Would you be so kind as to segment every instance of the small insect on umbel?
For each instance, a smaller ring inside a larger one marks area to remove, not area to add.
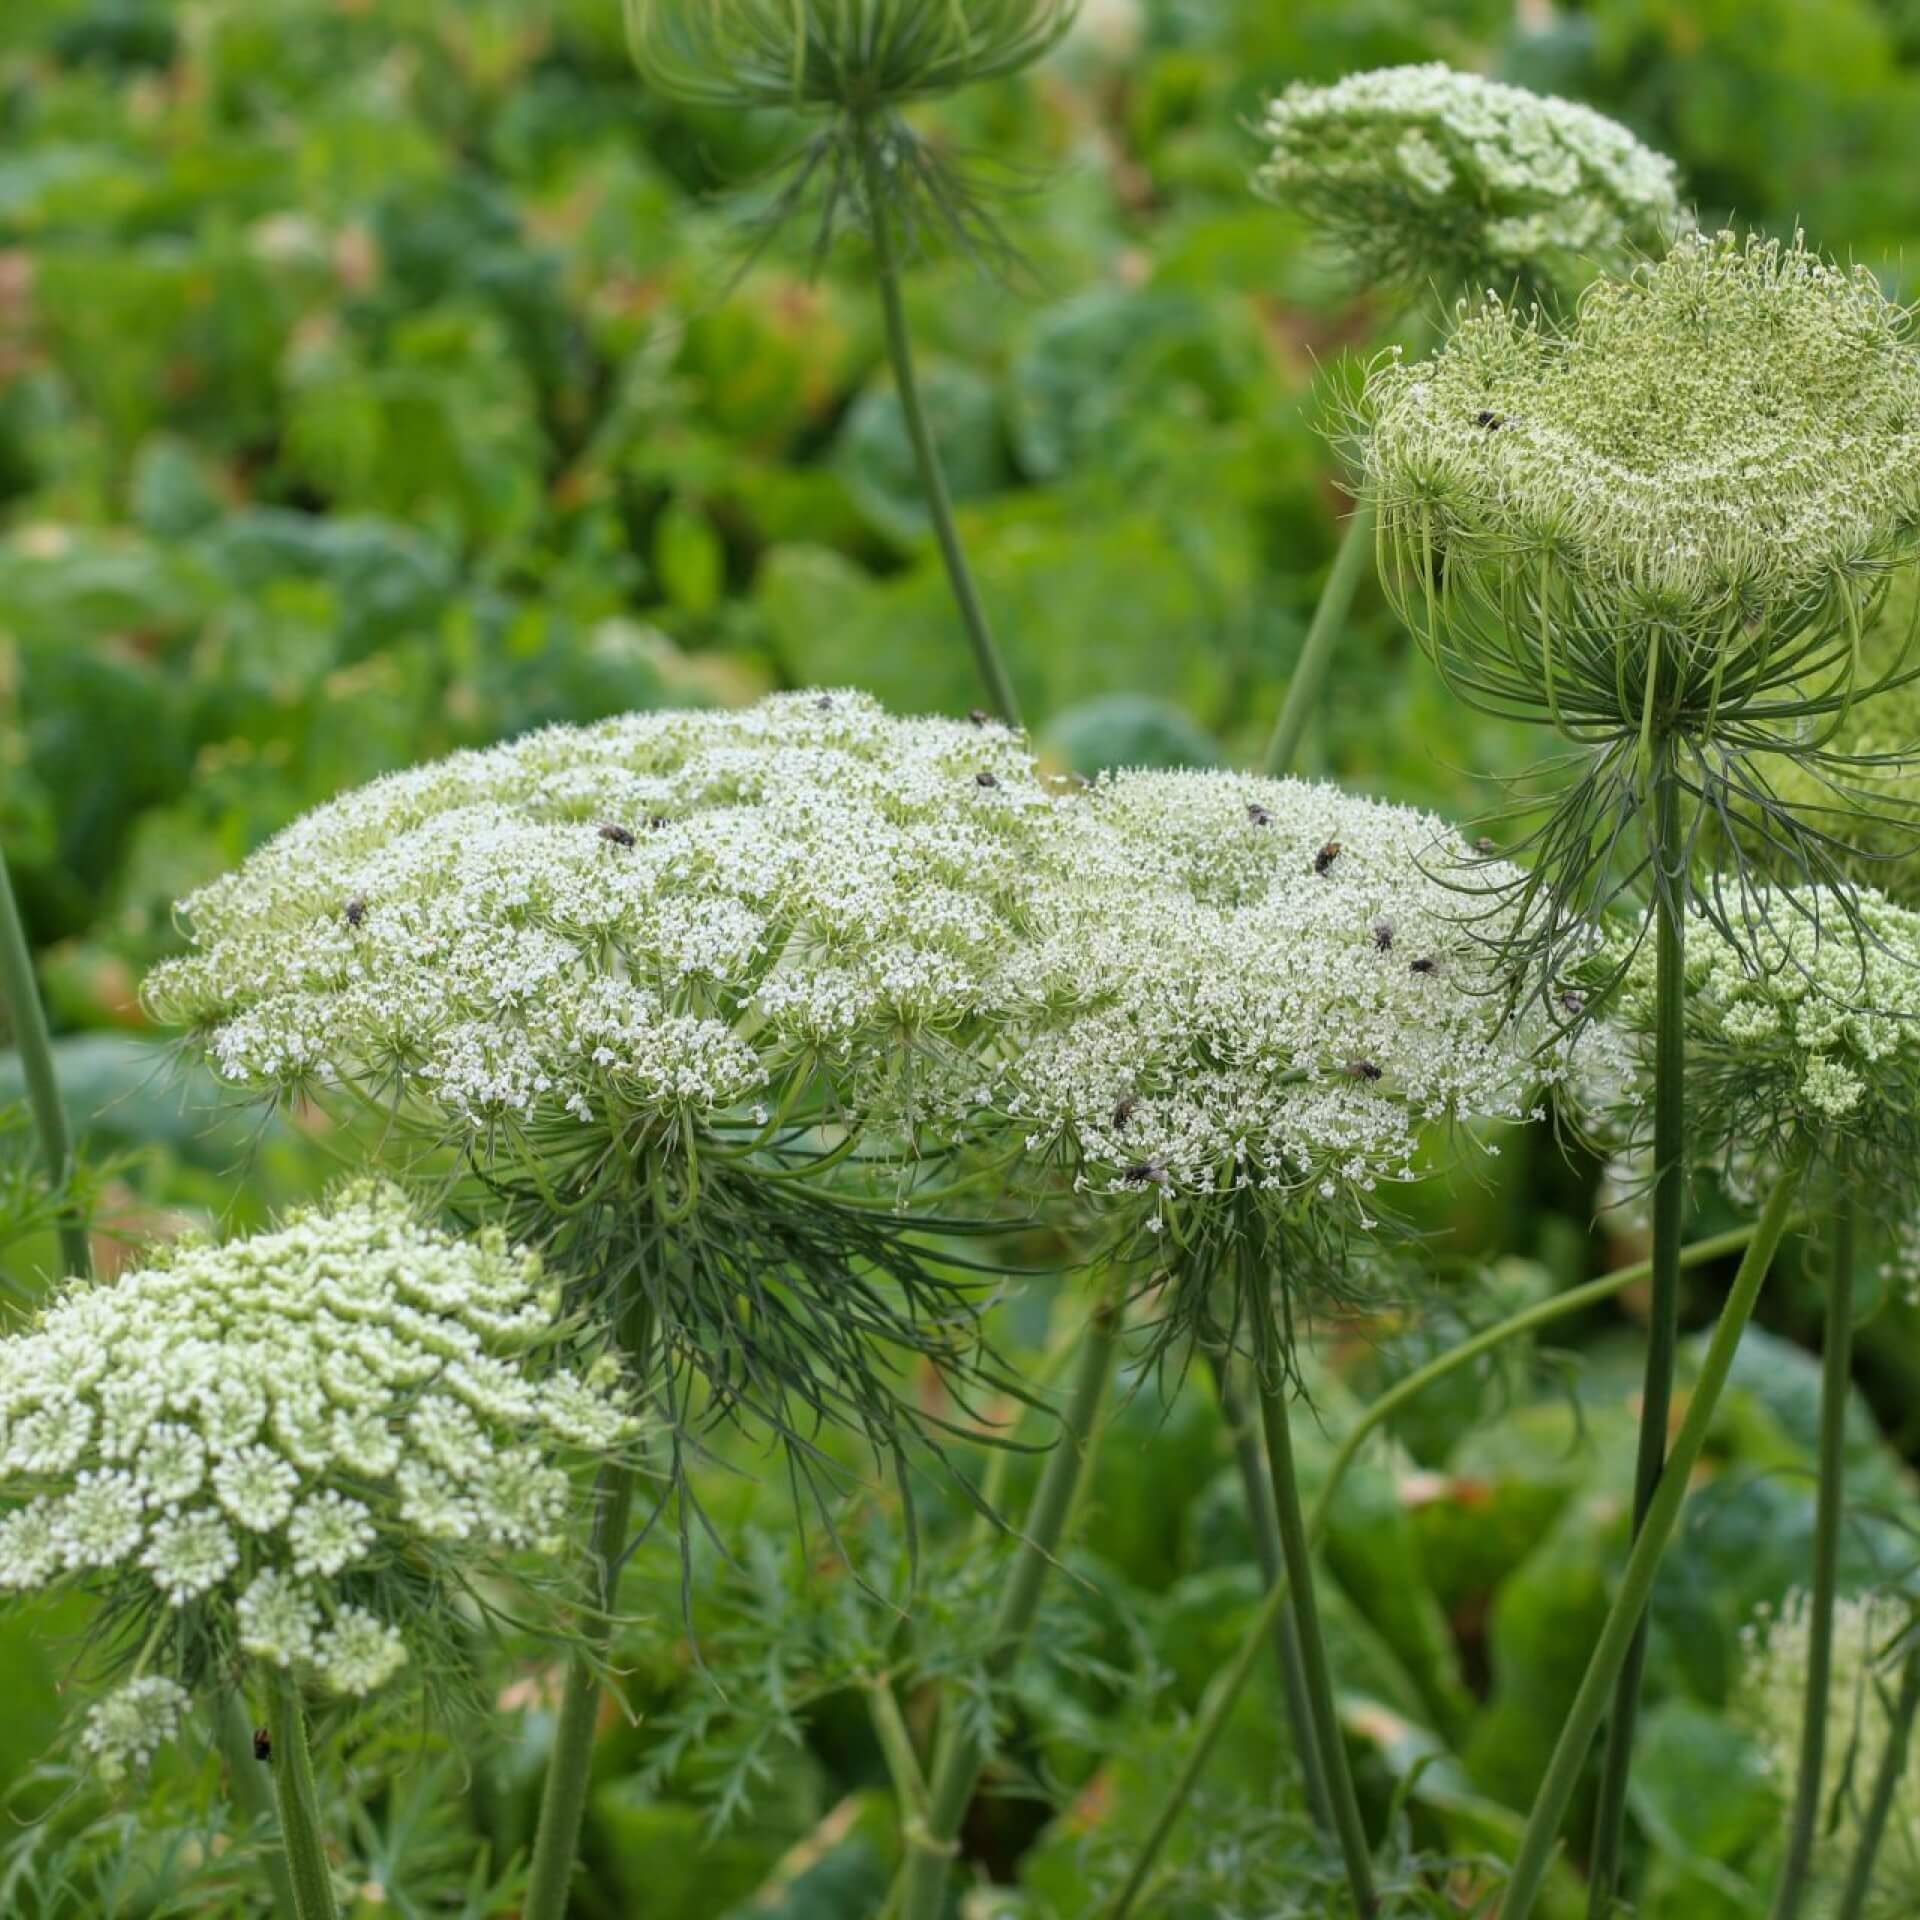
[[[612,822],[602,822],[598,828],[598,835],[603,841],[625,848],[631,848],[636,845],[636,836],[628,827]]]
[[[1111,1124],[1115,1131],[1123,1130],[1131,1118],[1137,1106],[1137,1098],[1129,1093],[1117,1101],[1112,1111]]]
[[[969,720],[975,728],[983,729],[991,723],[992,716],[984,709],[977,706],[969,710]]]
[[[1245,809],[1249,823],[1262,828],[1271,824],[1272,816],[1269,810],[1257,803],[1249,803]]]
[[[1129,1185],[1142,1186],[1151,1183],[1166,1189],[1171,1183],[1167,1168],[1161,1163],[1149,1161],[1134,1164],[1125,1169],[1122,1177]]]
[[[1383,919],[1375,924],[1372,930],[1372,937],[1377,950],[1385,952],[1392,950],[1394,940],[1394,927],[1390,920]]]
[[[982,770],[975,775],[976,785],[984,789],[998,788],[999,783],[996,776],[990,770]]]
[[[1476,421],[1479,426],[1489,431],[1498,430],[1504,423],[1504,417],[1488,409],[1480,409],[1476,416]]]
[[[1567,1014],[1576,1018],[1585,1012],[1586,996],[1577,990],[1569,989],[1561,993],[1560,1002]]]
[[[256,1761],[264,1764],[271,1762],[272,1746],[270,1731],[267,1727],[261,1726],[254,1729],[252,1737],[253,1754]]]
[[[1357,1058],[1348,1062],[1346,1070],[1352,1078],[1369,1081],[1379,1081],[1383,1076],[1383,1069],[1376,1063],[1368,1059]]]
[[[1409,972],[1418,975],[1428,975],[1437,971],[1437,960],[1430,956],[1420,956],[1409,962]]]
[[[347,900],[342,910],[345,919],[350,926],[357,928],[363,924],[367,911],[367,902],[363,895],[357,894]]]
[[[1341,843],[1330,839],[1316,853],[1313,860],[1313,871],[1318,875],[1325,875],[1331,868],[1342,850]]]

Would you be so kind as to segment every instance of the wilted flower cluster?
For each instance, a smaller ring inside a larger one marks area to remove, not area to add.
[[[70,1286],[26,1330],[0,1343],[0,1589],[22,1591],[80,1582],[152,1622],[190,1677],[196,1646],[313,1674],[336,1693],[359,1696],[385,1683],[408,1658],[410,1631],[448,1603],[450,1586],[527,1548],[557,1550],[573,1504],[569,1465],[622,1449],[636,1429],[614,1382],[533,1367],[532,1355],[553,1337],[554,1300],[533,1257],[511,1252],[497,1234],[463,1242],[420,1226],[394,1191],[370,1186],[244,1241],[181,1248],[108,1284]],[[111,1765],[138,1758],[180,1708],[170,1680],[145,1674],[96,1711],[85,1742]]]
[[[1381,1181],[1414,1178],[1423,1129],[1435,1121],[1522,1118],[1560,1065],[1540,1057],[1540,1032],[1508,1018],[1483,946],[1462,932],[1462,901],[1444,873],[1470,851],[1432,815],[1352,797],[1331,786],[1220,774],[1120,773],[1056,807],[1057,879],[1041,902],[1033,942],[1010,961],[1011,999],[1025,1008],[1018,1045],[1006,1054],[1004,1101],[1037,1152],[1063,1142],[1093,1187],[1142,1193],[1258,1191],[1363,1197]]]
[[[1272,103],[1263,128],[1273,151],[1258,180],[1263,190],[1327,230],[1373,280],[1437,277],[1443,287],[1568,286],[1664,247],[1680,221],[1672,163],[1639,143],[1625,128],[1584,106],[1456,71],[1437,63],[1362,72],[1326,86],[1295,84]]]
[[[1795,693],[1804,712],[1837,709],[1852,691],[1853,635],[1888,567],[1910,559],[1920,527],[1920,363],[1903,315],[1864,270],[1845,272],[1796,244],[1726,234],[1684,237],[1663,261],[1591,288],[1568,329],[1491,299],[1467,315],[1432,361],[1380,366],[1366,390],[1365,476],[1379,502],[1387,578],[1412,622],[1471,699],[1593,736],[1652,726],[1722,738],[1742,719],[1778,723]],[[1789,747],[1777,724],[1741,744]]]
[[[1817,1872],[1826,1887],[1837,1888],[1856,1849],[1866,1805],[1889,1738],[1890,1700],[1899,1684],[1887,1656],[1910,1622],[1909,1608],[1891,1596],[1855,1595],[1841,1597],[1835,1607],[1832,1674],[1827,1699],[1827,1748],[1837,1785],[1824,1809]],[[1770,1772],[1784,1790],[1789,1790],[1797,1769],[1809,1650],[1809,1602],[1803,1590],[1762,1615],[1743,1635],[1746,1657],[1737,1703],[1739,1714],[1759,1739]],[[1920,1755],[1914,1755],[1901,1778],[1877,1857],[1874,1882],[1865,1913],[1872,1920],[1906,1920],[1920,1895]]]
[[[1798,893],[1760,890],[1750,899],[1742,937],[1736,942],[1702,910],[1691,912],[1686,929],[1686,1032],[1689,1094],[1695,1109],[1694,1136],[1703,1156],[1778,1157],[1799,1140],[1845,1152],[1863,1177],[1884,1174],[1905,1189],[1920,1131],[1920,917],[1865,889],[1845,899],[1814,888]],[[1656,959],[1653,943],[1626,929],[1592,963],[1595,978],[1619,980],[1607,1017],[1626,1042],[1649,1061],[1655,1037]],[[1630,1120],[1639,1103],[1627,1094]]]

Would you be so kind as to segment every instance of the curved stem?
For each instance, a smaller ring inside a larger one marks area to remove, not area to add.
[[[1258,1566],[1268,1589],[1284,1577],[1285,1568],[1274,1496],[1260,1444],[1248,1408],[1232,1376],[1230,1355],[1216,1351],[1209,1355],[1241,1480]],[[1337,1828],[1323,1760],[1315,1736],[1297,1625],[1289,1609],[1275,1619],[1272,1638],[1283,1685],[1289,1723],[1302,1771],[1306,1801],[1317,1830],[1331,1836]]]
[[[1908,1761],[1915,1719],[1920,1713],[1920,1648],[1908,1653],[1902,1671],[1901,1688],[1893,1710],[1886,1743],[1863,1820],[1840,1903],[1835,1911],[1835,1920],[1861,1920],[1872,1885],[1874,1865],[1886,1829],[1894,1798]]]
[[[1829,1221],[1827,1295],[1824,1335],[1818,1485],[1808,1623],[1808,1651],[1800,1750],[1785,1854],[1769,1920],[1792,1920],[1800,1906],[1810,1874],[1819,1820],[1829,1719],[1828,1700],[1839,1567],[1840,1526],[1844,1499],[1846,1416],[1851,1386],[1854,1263],[1857,1205],[1844,1158],[1836,1167],[1836,1186]]]
[[[1016,695],[993,636],[955,525],[950,494],[919,386],[900,283],[900,266],[884,177],[883,135],[866,118],[856,122],[855,137],[889,354],[898,397],[930,517],[950,583],[988,699],[1007,726],[1018,729],[1022,724]]]
[[[1311,1563],[1311,1551],[1294,1462],[1286,1390],[1289,1376],[1267,1276],[1251,1275],[1241,1288],[1255,1339],[1255,1381],[1265,1435],[1282,1554],[1305,1675],[1307,1699],[1356,1912],[1364,1920],[1377,1912],[1370,1852],[1355,1793],[1337,1713],[1330,1670],[1320,1626]]]
[[[1642,1390],[1632,1524],[1636,1535],[1646,1522],[1665,1464],[1680,1309],[1680,1269],[1687,1167],[1685,1140],[1685,1004],[1684,937],[1686,849],[1678,783],[1670,751],[1660,748],[1654,777],[1656,966],[1652,1220],[1653,1234],[1649,1333]],[[1618,1885],[1629,1776],[1647,1649],[1647,1622],[1641,1619],[1619,1673],[1609,1722],[1595,1821],[1589,1879],[1589,1920],[1604,1920],[1612,1913]]]
[[[1337,1449],[1307,1526],[1310,1544],[1319,1541],[1340,1485],[1367,1439],[1430,1387],[1511,1340],[1601,1304],[1648,1277],[1652,1263],[1642,1260],[1527,1308],[1441,1354],[1388,1389],[1366,1408]],[[1187,1760],[1156,1815],[1128,1879],[1107,1910],[1106,1920],[1126,1920],[1134,1911],[1160,1853],[1191,1796],[1288,1598],[1285,1578],[1275,1581],[1229,1665],[1216,1676],[1197,1720]],[[1682,1267],[1696,1266],[1744,1249],[1758,1228],[1749,1224],[1697,1242],[1683,1252]],[[1802,1215],[1787,1222],[1789,1232],[1806,1224]]]
[[[8,1013],[53,1194],[61,1204],[57,1232],[66,1275],[86,1279],[92,1276],[91,1252],[85,1224],[72,1207],[67,1191],[74,1171],[71,1138],[54,1064],[49,1032],[28,943],[4,857],[0,855],[0,1001]]]
[[[1805,1160],[1798,1158],[1771,1191],[1714,1331],[1663,1473],[1631,1550],[1620,1585],[1534,1801],[1501,1905],[1502,1920],[1528,1920],[1557,1842],[1558,1832],[1614,1687],[1629,1659],[1665,1549],[1678,1519],[1743,1334],[1791,1214]]]
[[[1373,554],[1376,510],[1370,495],[1355,501],[1316,607],[1264,754],[1261,771],[1275,777],[1291,772],[1300,744],[1317,707],[1338,636],[1342,633],[1361,578]]]
[[[271,1886],[274,1909],[280,1920],[299,1920],[299,1909],[280,1831],[268,1763],[257,1758],[251,1726],[243,1709],[244,1699],[235,1689],[222,1693],[214,1712],[215,1737],[228,1774],[231,1799],[264,1836],[261,1850],[262,1866]]]
[[[1063,1538],[1079,1482],[1088,1465],[1102,1403],[1117,1354],[1124,1313],[1124,1280],[1117,1276],[1090,1320],[1080,1351],[1061,1436],[1047,1457],[1022,1539],[996,1609],[986,1666],[992,1680],[1007,1674],[1022,1649],[1037,1612],[1042,1589]],[[957,1717],[948,1715],[936,1743],[925,1822],[909,1822],[899,1910],[904,1920],[937,1920],[943,1910],[960,1826],[986,1759],[978,1735]]]
[[[624,1463],[611,1463],[602,1469],[596,1484],[597,1507],[590,1549],[593,1572],[593,1610],[580,1628],[587,1645],[570,1663],[545,1781],[521,1920],[561,1920],[566,1910],[585,1807],[602,1686],[602,1670],[616,1607],[620,1565],[628,1534],[636,1471]]]
[[[285,1851],[285,1863],[298,1920],[338,1920],[330,1863],[327,1859],[299,1688],[292,1676],[274,1668],[269,1675],[269,1727],[271,1738],[271,1768]]]

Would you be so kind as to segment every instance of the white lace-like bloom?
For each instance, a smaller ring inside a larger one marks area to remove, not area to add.
[[[101,1777],[111,1784],[148,1765],[161,1748],[173,1740],[191,1703],[189,1695],[177,1684],[164,1678],[149,1676],[133,1680],[114,1691],[90,1710],[81,1737],[81,1746],[90,1755]]]
[[[1841,1596],[1835,1610],[1832,1676],[1828,1694],[1827,1752],[1830,1781],[1842,1789],[1827,1795],[1815,1858],[1816,1885],[1837,1892],[1858,1842],[1863,1814],[1889,1737],[1889,1701],[1899,1684],[1897,1671],[1888,1671],[1886,1655],[1910,1617],[1905,1605],[1889,1596]],[[1745,1661],[1734,1710],[1759,1739],[1769,1771],[1785,1799],[1791,1793],[1799,1756],[1808,1649],[1808,1595],[1802,1590],[1759,1617],[1743,1634]],[[1908,1920],[1920,1881],[1920,1756],[1912,1756],[1900,1781],[1877,1859],[1876,1873],[1866,1912],[1871,1920]]]
[[[1673,165],[1612,120],[1576,103],[1488,80],[1435,63],[1363,72],[1324,86],[1295,84],[1271,104],[1264,127],[1272,155],[1258,178],[1263,191],[1330,231],[1372,278],[1439,279],[1443,286],[1565,282],[1624,267],[1638,254],[1663,247],[1680,220]]]
[[[383,780],[316,810],[182,907],[198,950],[155,971],[146,991],[157,1014],[197,1030],[223,1079],[251,1089],[358,1082],[459,1127],[609,1124],[752,1108],[789,1062],[820,1050],[854,1077],[885,1073],[908,1033],[950,1029],[984,1011],[985,981],[1016,934],[1015,911],[1049,799],[1017,737],[996,725],[890,720],[869,698],[837,694],[780,696],[742,713],[643,713],[576,730],[558,728]]]
[[[381,1564],[395,1555],[434,1568],[437,1585],[501,1570],[511,1549],[558,1546],[573,1500],[569,1467],[625,1443],[636,1427],[615,1380],[537,1370],[533,1350],[549,1337],[557,1304],[534,1256],[512,1252],[497,1233],[466,1242],[421,1226],[395,1191],[367,1186],[246,1241],[184,1248],[106,1284],[69,1286],[22,1332],[0,1342],[0,1589],[35,1590],[68,1575],[101,1574],[108,1604],[199,1610],[205,1626],[259,1660],[315,1672],[336,1690],[356,1694],[382,1682],[405,1660],[415,1585],[383,1579]],[[103,1706],[85,1738],[104,1757],[138,1754],[137,1729],[162,1724],[154,1682]],[[409,1487],[424,1473],[467,1520],[457,1535],[416,1521]],[[108,1429],[129,1465],[99,1464]]]
[[[1564,1063],[1540,1055],[1541,1032],[1507,1018],[1482,946],[1463,929],[1464,901],[1443,874],[1468,851],[1434,816],[1353,797],[1331,786],[1210,773],[1116,774],[1057,808],[1056,878],[1037,898],[1033,940],[1008,962],[1008,999],[1024,1008],[1017,1045],[1007,1048],[1000,1097],[1039,1153],[1065,1140],[1093,1186],[1143,1193],[1257,1188],[1360,1200],[1381,1181],[1414,1178],[1431,1123],[1526,1118]]]

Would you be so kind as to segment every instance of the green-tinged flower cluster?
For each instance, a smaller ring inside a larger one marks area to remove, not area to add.
[[[1258,179],[1262,190],[1326,230],[1370,281],[1437,282],[1443,289],[1523,286],[1539,290],[1573,289],[1596,272],[1621,271],[1642,254],[1663,250],[1681,221],[1672,164],[1619,125],[1586,107],[1432,63],[1359,73],[1325,86],[1294,84],[1272,103],[1263,128],[1272,152]]]
[[[643,75],[664,93],[714,107],[790,106],[870,114],[1014,73],[1046,54],[1072,27],[1079,0],[626,0],[631,43]]]
[[[1911,1625],[1911,1607],[1895,1596],[1853,1595],[1840,1598],[1835,1608],[1833,1666],[1827,1698],[1827,1750],[1836,1787],[1825,1803],[1816,1859],[1816,1888],[1830,1899],[1841,1887],[1859,1840],[1866,1805],[1888,1744],[1891,1700],[1898,1687],[1897,1661],[1888,1659]],[[1809,1650],[1809,1599],[1802,1590],[1760,1616],[1743,1634],[1745,1660],[1735,1710],[1758,1739],[1770,1773],[1786,1797],[1798,1770]],[[1915,1756],[1900,1777],[1862,1920],[1907,1920],[1920,1894],[1920,1756]]]
[[[247,1240],[183,1247],[110,1283],[69,1286],[26,1329],[0,1343],[0,1590],[30,1591],[78,1582],[142,1623],[122,1641],[161,1649],[190,1683],[211,1659],[244,1656],[315,1677],[335,1693],[357,1697],[385,1684],[407,1661],[416,1636],[443,1645],[445,1608],[474,1577],[506,1569],[520,1551],[557,1552],[574,1516],[574,1465],[624,1450],[637,1426],[615,1382],[537,1363],[553,1336],[556,1299],[533,1256],[511,1252],[497,1233],[466,1242],[421,1226],[394,1190],[368,1186]],[[97,1710],[84,1742],[111,1766],[139,1758],[180,1708],[171,1679],[146,1673]]]
[[[1738,1176],[1743,1164],[1782,1159],[1798,1144],[1845,1159],[1854,1176],[1883,1192],[1905,1195],[1920,1142],[1920,915],[1864,889],[1845,898],[1817,889],[1793,892],[1762,889],[1750,896],[1739,941],[1720,929],[1704,909],[1691,912],[1686,929],[1685,1025],[1694,1138],[1702,1161],[1718,1158]],[[1629,928],[1590,962],[1593,985],[1616,982],[1607,1016],[1650,1078],[1656,1021],[1655,943]],[[1631,1080],[1611,1095],[1621,1127],[1633,1134],[1646,1115]]]

